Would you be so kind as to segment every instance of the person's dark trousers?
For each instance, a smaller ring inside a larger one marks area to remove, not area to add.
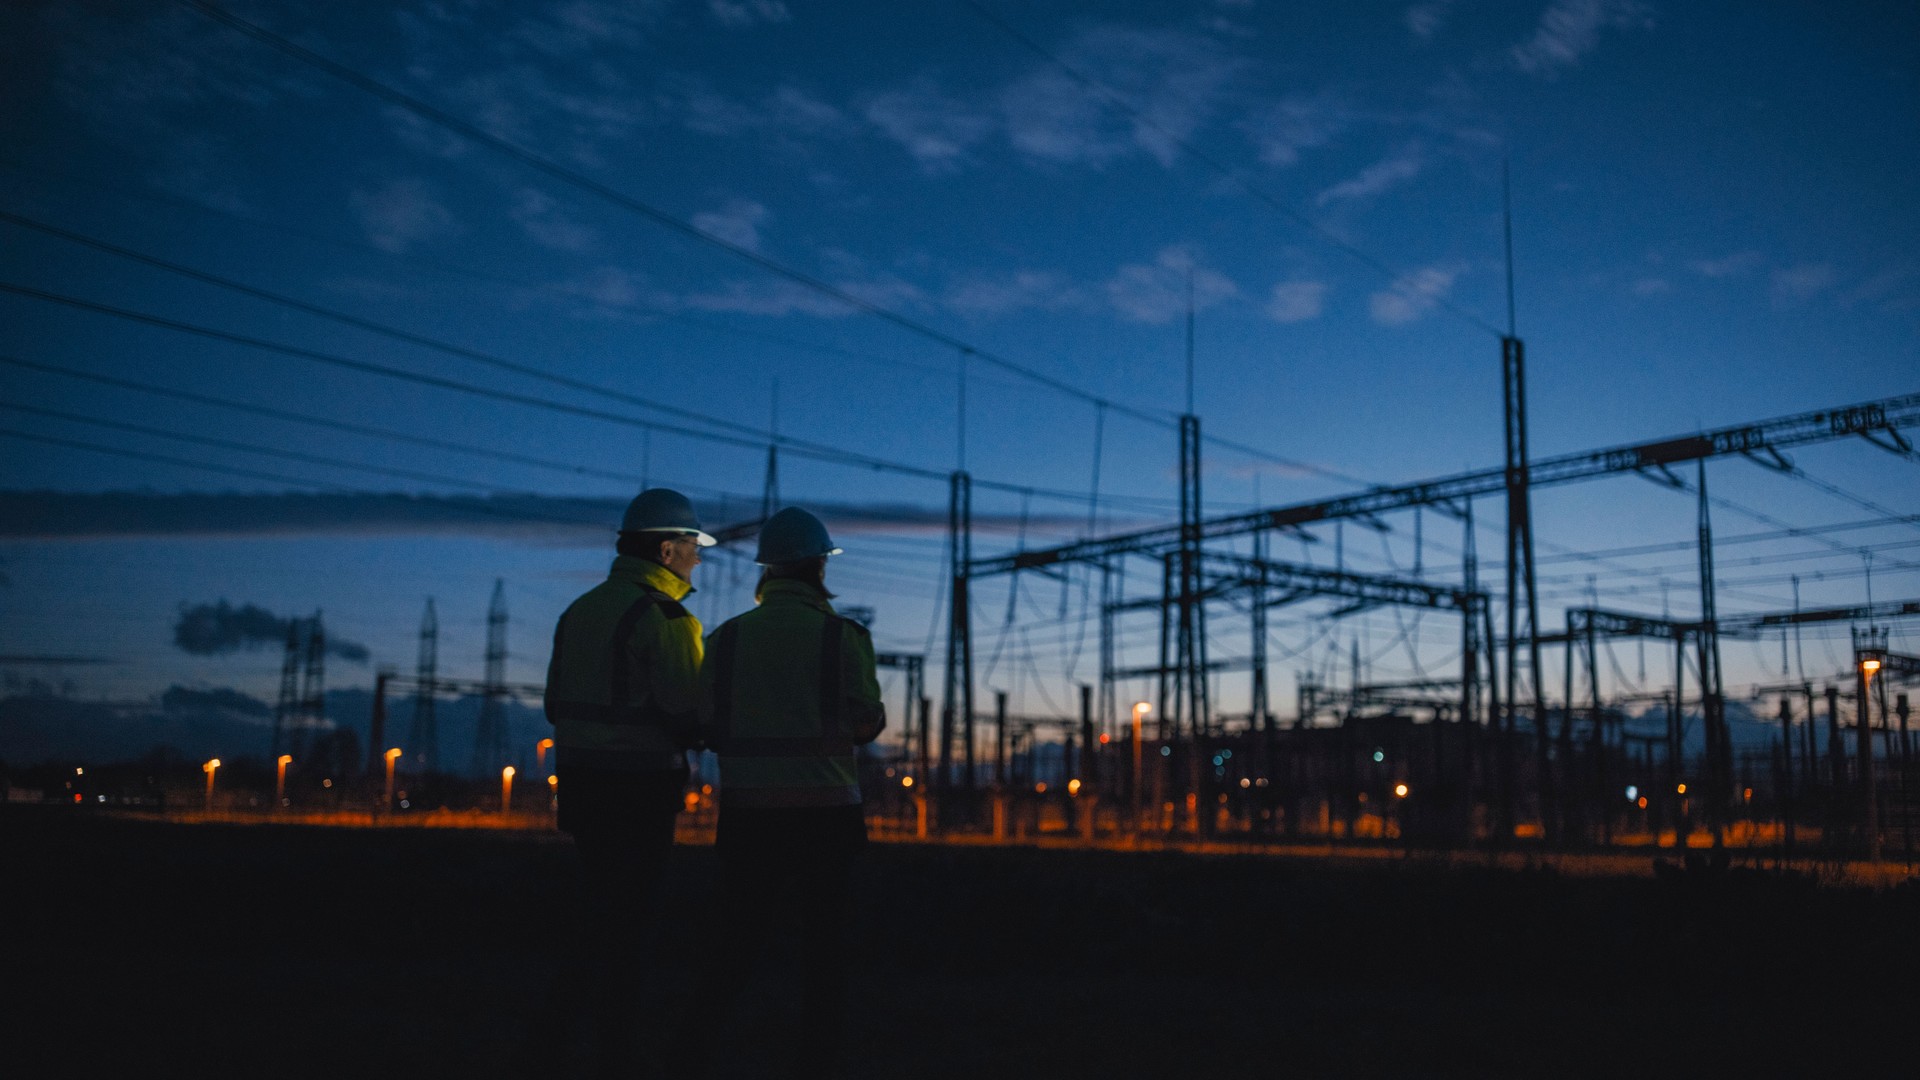
[[[659,901],[673,846],[676,815],[683,806],[685,770],[626,772],[568,767],[563,761],[559,768],[560,827],[574,836],[579,868],[564,910],[557,913],[565,949],[555,990],[548,999],[548,1020],[562,1030],[584,1020],[590,1032],[591,1058],[599,1075],[631,1077],[647,1065],[639,1036],[645,1025],[641,1010],[653,970],[652,941],[657,928]]]
[[[841,1059],[847,1018],[849,956],[846,935],[855,868],[866,840],[862,806],[793,809],[727,808],[723,803],[717,840],[725,892],[713,956],[697,982],[688,1021],[677,1038],[674,1063],[694,1076],[703,1075],[708,1053],[717,1038],[750,1047],[752,1052],[789,1065],[795,1077],[835,1077]],[[781,944],[790,945],[794,961],[793,990],[799,1004],[798,1030],[779,1031],[764,1017],[732,1016],[735,1000]]]

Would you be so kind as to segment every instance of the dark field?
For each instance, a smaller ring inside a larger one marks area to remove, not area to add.
[[[1310,860],[874,844],[860,892],[850,1075],[864,1077],[1668,1076],[1913,1075],[1920,887],[1851,891],[1753,871],[1596,880],[1538,871],[1451,870],[1387,860],[1352,866]],[[488,831],[175,825],[35,807],[5,807],[7,1037],[0,1057],[9,1076],[525,1076],[537,1071],[509,1066],[554,973],[571,847],[557,836]],[[680,848],[661,950],[668,987],[684,985],[701,955],[718,874],[710,848]],[[777,981],[744,1001],[742,1034],[721,1049],[722,1076],[778,1075],[763,1045],[784,1020]],[[555,1075],[575,1064],[567,1032],[535,1032]]]

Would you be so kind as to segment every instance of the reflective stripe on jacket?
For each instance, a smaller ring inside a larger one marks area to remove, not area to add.
[[[697,716],[699,669],[703,658],[702,624],[679,603],[693,590],[688,583],[658,564],[637,557],[618,556],[606,580],[574,601],[557,623],[546,687],[545,708],[555,730],[556,762],[604,769],[637,770],[681,768]]]
[[[724,623],[709,642],[709,660],[701,671],[700,735],[718,753],[723,806],[794,807],[855,805],[861,802],[856,747],[874,740],[885,727],[870,636],[863,626],[837,615],[819,588],[793,579],[765,582],[758,607]]]

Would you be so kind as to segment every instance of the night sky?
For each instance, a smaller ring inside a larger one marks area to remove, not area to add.
[[[179,606],[226,600],[292,616],[323,608],[330,631],[370,648],[372,664],[334,663],[330,686],[366,685],[376,663],[410,666],[423,602],[437,598],[443,674],[478,677],[492,582],[504,578],[512,619],[510,679],[538,681],[557,612],[604,571],[619,507],[643,482],[680,487],[720,526],[756,514],[775,431],[782,500],[823,510],[846,552],[829,573],[844,603],[872,606],[881,648],[938,655],[947,472],[963,462],[976,478],[977,555],[1173,519],[1191,311],[1192,404],[1207,436],[1205,509],[1218,514],[1499,465],[1502,445],[1499,335],[1509,326],[1502,174],[1510,175],[1514,327],[1527,346],[1532,450],[1541,458],[1920,391],[1920,12],[1911,3],[1808,5],[1557,0],[1520,3],[895,3],[746,0],[330,5],[242,2],[223,9],[289,43],[281,49],[181,3],[89,3],[7,3],[0,17],[0,507],[0,654],[100,657],[89,667],[7,666],[10,678],[71,679],[83,697],[144,698],[175,684],[273,694],[278,649],[192,657],[171,644]],[[1734,457],[1709,464],[1723,613],[1793,607],[1885,600],[1920,597],[1917,466],[1856,438],[1794,452],[1795,477]],[[1634,476],[1537,491],[1544,627],[1577,603],[1691,617],[1699,611],[1694,496]],[[1019,713],[1067,712],[1097,667],[1086,576],[982,584],[975,613],[981,691],[1010,690]],[[1330,622],[1326,601],[1273,613],[1274,704],[1289,713],[1296,672],[1362,661],[1377,680],[1457,671],[1457,620],[1383,608]],[[1462,527],[1438,514],[1275,541],[1275,557],[1456,580]],[[1846,626],[1728,646],[1729,691],[1845,665]],[[710,626],[750,603],[751,565],[723,551],[696,572],[696,611]],[[1604,678],[1610,693],[1664,686],[1671,659],[1618,644]],[[95,517],[23,522],[28,492],[91,494]],[[1483,580],[1500,580],[1502,505],[1476,504]],[[262,522],[257,495],[329,493],[325,512]],[[392,494],[519,496],[497,513],[400,503]],[[1215,656],[1245,655],[1244,617],[1214,619]],[[1131,663],[1148,662],[1154,633],[1148,617],[1125,624]],[[1216,703],[1245,711],[1245,674],[1223,675]],[[1896,627],[1894,649],[1920,653],[1920,634]],[[1143,564],[1128,595],[1158,588]]]

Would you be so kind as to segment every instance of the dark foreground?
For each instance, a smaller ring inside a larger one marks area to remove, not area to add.
[[[1392,863],[1347,867],[1293,860],[875,844],[860,893],[850,1076],[864,1077],[1057,1077],[1907,1075],[1920,990],[1920,888],[1849,891],[1753,872],[1600,880],[1531,872],[1428,869]],[[90,817],[51,808],[0,807],[0,853],[5,859],[5,1071],[12,1076],[527,1076],[508,1066],[554,972],[571,846],[553,836],[483,831],[184,825]],[[681,848],[662,946],[667,987],[683,986],[700,958],[718,877],[710,848]],[[777,1075],[764,1051],[783,1017],[776,983],[744,1001],[745,1030],[720,1051],[723,1076]],[[566,1032],[532,1032],[558,1075],[574,1062]]]

